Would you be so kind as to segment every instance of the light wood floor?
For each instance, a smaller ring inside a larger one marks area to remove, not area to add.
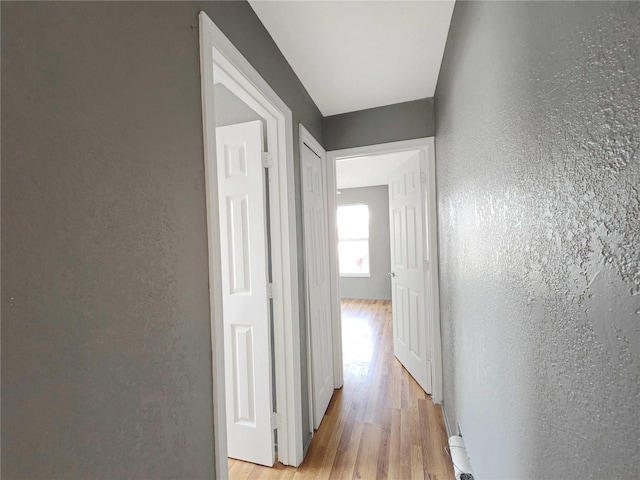
[[[292,479],[296,480],[352,478],[365,480],[385,478],[392,479],[453,479],[454,474],[451,462],[444,448],[448,444],[441,408],[435,405],[393,356],[391,303],[387,301],[359,300],[342,300],[344,375],[344,387],[335,391],[326,415],[314,436],[306,458],[298,468],[288,467],[278,463],[273,469],[230,459],[229,474],[231,479]]]

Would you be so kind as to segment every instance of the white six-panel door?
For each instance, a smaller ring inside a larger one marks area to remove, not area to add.
[[[425,251],[424,244],[425,228],[424,187],[421,181],[421,165],[420,152],[414,156],[390,175],[389,188],[390,226],[391,239],[392,297],[394,352],[397,358],[427,393],[431,393],[431,363],[430,340],[427,335],[431,309],[425,309],[425,290],[431,291],[425,283],[429,282],[428,267],[425,261]]]
[[[319,427],[331,399],[334,390],[331,306],[327,209],[326,194],[326,172],[322,160],[304,144],[301,151],[305,265],[306,267],[307,295],[310,336],[313,416],[315,430]]]
[[[262,165],[263,135],[261,121],[216,128],[221,236],[225,362],[225,383],[227,411],[228,456],[268,466],[274,465],[274,438],[271,420],[272,407],[271,344],[268,291],[265,186],[265,173]]]

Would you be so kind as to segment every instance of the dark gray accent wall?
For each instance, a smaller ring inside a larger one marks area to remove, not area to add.
[[[293,124],[303,123],[322,142],[321,115],[247,2],[12,2],[2,4],[2,213],[2,476],[7,479],[91,478],[212,478],[214,473],[208,267],[199,64],[198,12],[203,8],[293,111]],[[300,219],[298,162],[296,158],[297,215]]]
[[[432,97],[418,100],[325,117],[323,122],[324,136],[324,146],[327,151],[420,138],[434,136],[434,101]]]
[[[264,151],[268,151],[266,131],[267,127],[266,121],[256,112],[233,93],[223,83],[217,83],[214,87],[215,119],[216,127],[228,126],[257,120],[261,121],[263,136],[263,145]]]
[[[336,197],[338,205],[366,204],[369,208],[369,237],[370,277],[340,277],[340,298],[374,299],[391,300],[391,282],[388,274],[391,269],[390,246],[389,208],[388,185],[375,186],[358,188],[340,189],[341,194]]]
[[[460,424],[476,478],[640,478],[640,191],[640,4],[620,2],[457,2],[436,93],[436,144],[445,406],[450,428]]]
[[[218,82],[214,87],[215,117],[216,127],[232,125],[248,122],[255,120],[260,120],[263,125],[263,129],[266,129],[266,121],[250,107],[239,98],[224,85]]]

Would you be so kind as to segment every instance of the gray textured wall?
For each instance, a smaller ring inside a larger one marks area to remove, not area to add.
[[[324,136],[324,146],[327,151],[419,138],[434,136],[434,98],[423,99],[326,117],[323,122]]]
[[[294,125],[301,121],[322,141],[321,116],[247,2],[37,2],[2,4],[2,434],[2,474],[5,479],[96,478],[211,478],[213,474],[212,402],[207,253],[197,12],[203,7],[294,112]]]
[[[369,208],[370,267],[371,277],[340,277],[340,297],[345,298],[378,299],[391,300],[391,284],[389,274],[391,267],[390,252],[389,207],[388,186],[382,185],[369,187],[340,189],[341,194],[337,196],[337,205],[367,204]]]
[[[459,421],[477,478],[508,478],[619,479],[640,477],[640,249],[640,3],[458,2],[455,9],[436,94],[436,146],[441,266],[441,296],[446,414],[452,427]]]

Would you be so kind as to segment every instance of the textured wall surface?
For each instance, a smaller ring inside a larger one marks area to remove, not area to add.
[[[370,277],[340,277],[340,297],[345,298],[378,299],[391,300],[391,282],[388,274],[391,269],[389,219],[389,198],[387,184],[369,187],[340,189],[341,194],[336,197],[338,205],[366,204],[369,208]]]
[[[476,478],[640,478],[640,51],[640,3],[615,2],[458,2],[455,9],[436,94],[436,144],[445,394],[445,408],[451,428],[460,423]]]
[[[419,138],[434,136],[434,98],[425,99],[412,101],[325,117],[323,121],[324,137],[324,147],[328,151]]]
[[[201,479],[213,477],[212,398],[206,225],[199,61],[198,15],[201,5],[294,111],[294,125],[301,121],[321,140],[321,116],[246,2],[13,2],[2,5],[2,472],[3,479],[95,478]]]

